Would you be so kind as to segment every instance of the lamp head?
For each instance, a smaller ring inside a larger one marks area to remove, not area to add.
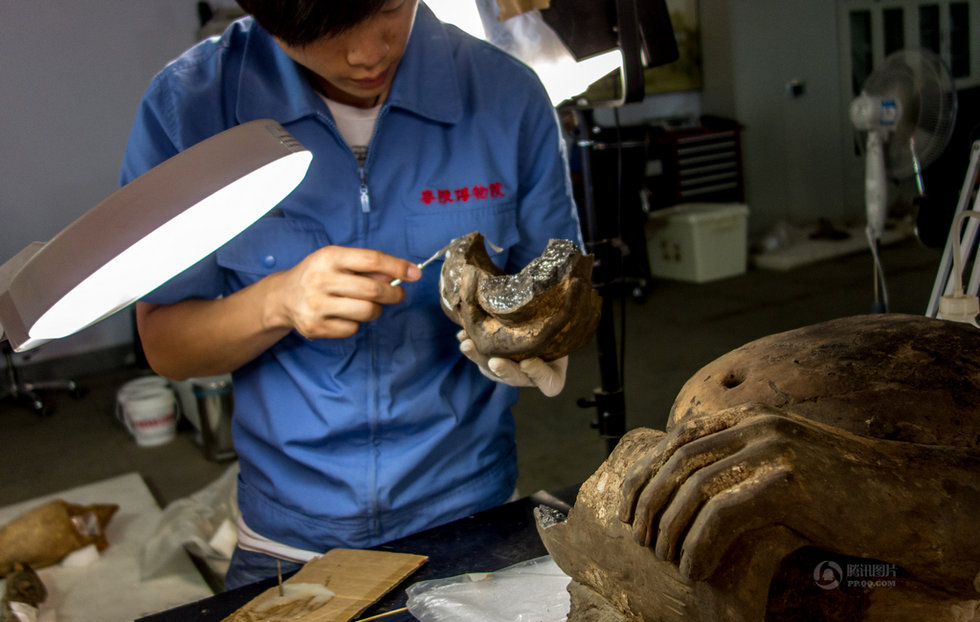
[[[265,119],[236,126],[188,148],[132,181],[76,220],[47,243],[34,243],[0,267],[0,329],[16,351],[28,350],[50,340],[66,337],[128,306],[217,249],[274,207],[302,181],[313,156],[275,121]]]

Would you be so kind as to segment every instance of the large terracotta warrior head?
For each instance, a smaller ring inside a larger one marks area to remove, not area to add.
[[[975,535],[980,525],[980,334],[974,327],[913,316],[877,315],[840,319],[760,339],[728,353],[696,373],[677,395],[666,432],[642,429],[631,432],[583,487],[567,520],[540,510],[539,531],[557,563],[572,576],[573,619],[595,619],[585,612],[603,612],[613,620],[980,620],[980,540]]]

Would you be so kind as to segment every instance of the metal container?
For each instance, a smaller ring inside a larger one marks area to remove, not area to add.
[[[208,459],[217,462],[234,459],[237,455],[233,447],[231,427],[234,404],[233,386],[229,380],[194,380],[192,389],[196,400],[199,417],[203,451]]]

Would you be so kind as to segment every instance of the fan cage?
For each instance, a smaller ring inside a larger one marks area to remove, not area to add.
[[[876,99],[894,99],[901,102],[901,117],[887,135],[884,155],[889,176],[898,179],[910,177],[915,173],[913,150],[922,169],[934,162],[947,146],[955,123],[957,100],[951,74],[941,58],[930,50],[902,50],[889,55],[881,65],[874,70],[863,88],[864,93]]]

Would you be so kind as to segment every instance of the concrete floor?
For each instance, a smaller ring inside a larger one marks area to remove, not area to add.
[[[864,252],[783,272],[751,270],[744,275],[706,284],[656,281],[644,303],[629,299],[625,302],[625,389],[627,429],[642,426],[662,428],[674,396],[689,376],[711,360],[755,338],[833,318],[865,313],[871,309],[872,273],[870,254]],[[27,409],[0,401],[0,507],[131,471],[140,472],[161,505],[186,496],[215,480],[229,465],[209,462],[194,442],[191,429],[183,429],[174,441],[159,447],[139,448],[113,417],[114,393],[123,382],[146,371],[124,369],[78,378],[87,393],[81,398],[50,394],[56,409],[52,415],[40,418]],[[532,390],[525,391],[516,409],[520,469],[519,490],[526,495],[540,489],[556,489],[584,481],[605,458],[606,444],[589,425],[595,410],[577,406],[578,398],[590,398],[599,383],[597,354],[593,346],[572,355],[566,388],[560,396],[549,399]],[[941,254],[909,240],[882,249],[893,312],[922,314],[925,310]]]

